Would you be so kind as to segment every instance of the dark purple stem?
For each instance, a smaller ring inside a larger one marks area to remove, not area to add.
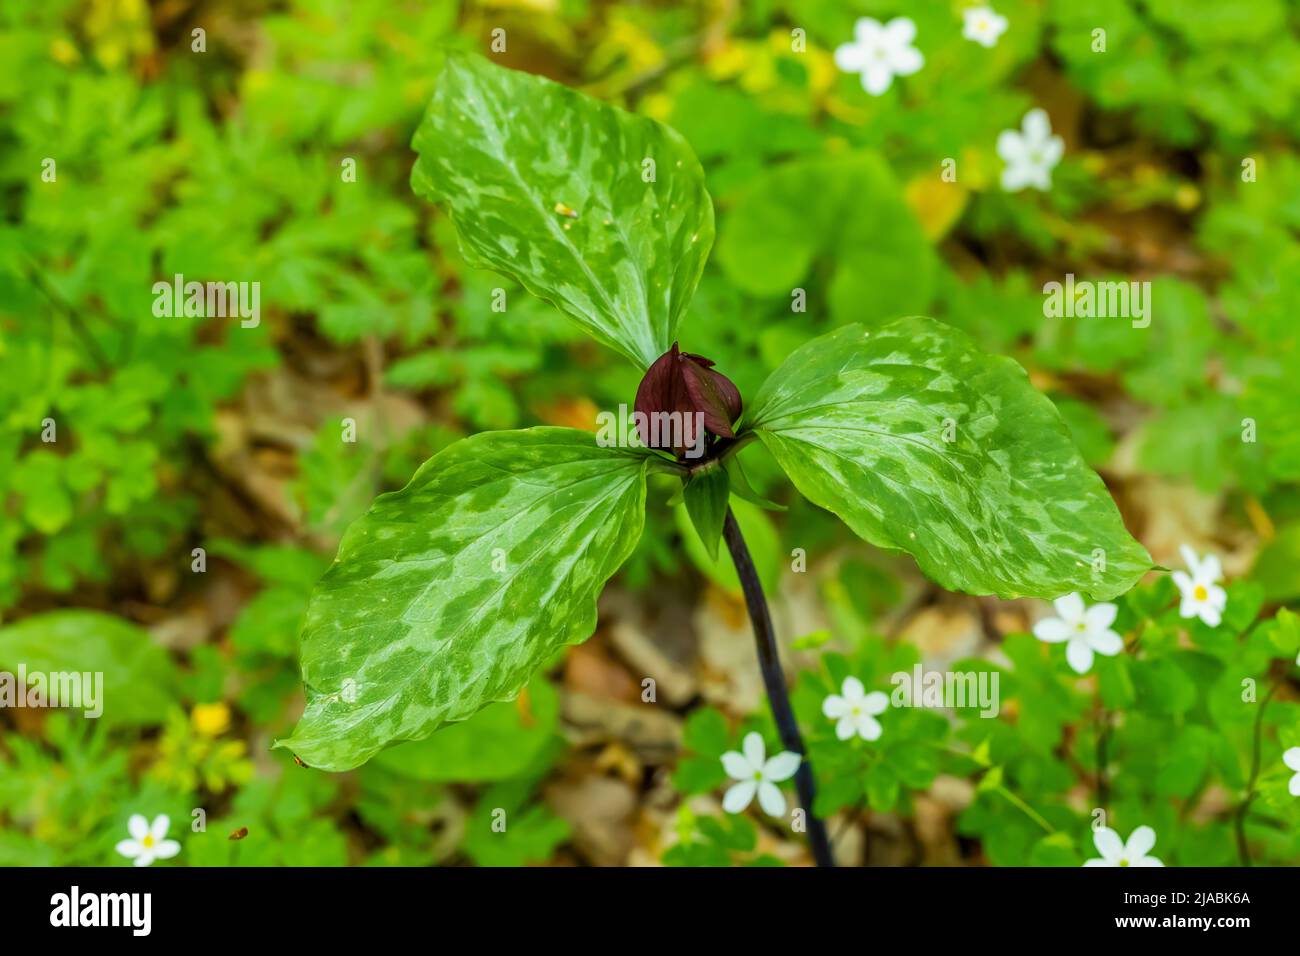
[[[815,787],[812,771],[790,702],[780,662],[773,624],[757,572],[740,529],[729,507],[724,522],[723,534],[738,575],[754,630],[759,664],[770,705],[783,746],[802,757],[795,779],[800,801],[806,814],[809,843],[816,863],[820,867],[831,867],[835,865],[824,822],[814,813]]]

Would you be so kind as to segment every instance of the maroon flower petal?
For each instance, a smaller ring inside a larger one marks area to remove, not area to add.
[[[678,343],[674,343],[671,349],[655,360],[645,374],[638,388],[634,408],[643,418],[637,425],[642,442],[649,447],[668,447],[674,434],[693,446],[697,415],[702,416],[705,431],[721,437],[735,437],[731,425],[742,412],[742,401],[738,389],[730,380],[713,369],[714,362],[706,357],[679,351]],[[655,421],[654,416],[673,412],[677,417],[673,422]],[[676,443],[672,450],[679,455],[685,450]]]
[[[743,401],[738,389],[730,379],[720,373],[710,369],[707,374],[713,382],[726,407],[729,421],[733,423],[739,418],[743,410]]]
[[[668,412],[678,412],[685,415],[694,410],[681,370],[682,363],[676,342],[671,349],[658,358],[648,369],[639,386],[633,408],[644,416],[644,420],[637,423],[642,442],[649,447],[668,447],[665,435],[659,435],[657,441],[652,441],[651,417],[657,413]]]
[[[688,360],[681,363],[685,381],[685,386],[693,405],[693,410],[703,412],[705,427],[709,432],[722,437],[735,437],[731,427],[731,417],[729,398],[733,395],[737,401],[739,396],[733,385],[721,375]],[[726,384],[726,388],[720,387],[719,380]]]
[[[711,368],[717,363],[705,357],[694,353],[681,353],[683,358],[688,359],[707,368]]]

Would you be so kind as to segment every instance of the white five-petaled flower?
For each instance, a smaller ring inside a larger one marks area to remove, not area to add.
[[[1184,618],[1198,618],[1211,627],[1216,627],[1220,624],[1226,603],[1226,591],[1217,585],[1223,576],[1219,559],[1214,555],[1208,555],[1201,561],[1189,546],[1184,544],[1179,549],[1190,572],[1176,571],[1171,576],[1181,593],[1180,615]]]
[[[862,18],[856,21],[854,28],[854,41],[837,47],[834,56],[835,64],[845,72],[859,73],[863,88],[872,95],[880,96],[890,88],[894,76],[909,76],[920,70],[925,62],[923,56],[912,44],[916,34],[915,22],[905,17],[897,17],[884,24],[872,18]]]
[[[963,36],[988,48],[994,47],[1002,33],[1007,29],[1008,20],[988,6],[967,7],[962,11],[963,19]]]
[[[132,859],[135,866],[147,866],[152,864],[155,859],[168,859],[177,855],[180,850],[180,845],[176,840],[165,839],[170,823],[168,815],[158,815],[151,824],[141,814],[133,814],[128,821],[128,828],[131,838],[119,841],[115,848],[120,855]]]
[[[1089,867],[1164,867],[1163,862],[1157,858],[1147,855],[1156,843],[1156,833],[1150,826],[1140,826],[1132,832],[1127,842],[1123,842],[1116,831],[1107,827],[1098,828],[1094,834],[1094,843],[1101,857],[1087,860],[1082,866]]]
[[[785,799],[776,784],[792,777],[798,769],[801,758],[795,752],[784,751],[769,759],[765,755],[765,747],[762,735],[752,731],[743,739],[742,752],[728,751],[721,756],[724,771],[737,782],[724,793],[723,808],[728,813],[739,813],[748,806],[756,794],[763,810],[773,816],[783,816],[785,811]]]
[[[1289,783],[1289,793],[1294,796],[1300,797],[1300,745],[1286,750],[1283,755],[1283,762],[1287,767],[1295,772]]]
[[[1064,152],[1064,142],[1061,137],[1052,134],[1049,117],[1044,110],[1035,107],[1023,117],[1021,131],[1006,130],[999,134],[996,151],[1006,164],[1002,173],[1001,182],[1004,191],[1015,192],[1030,186],[1046,192],[1051,188],[1051,171],[1060,161]]]
[[[840,694],[831,694],[825,698],[822,709],[825,716],[836,721],[836,734],[839,740],[847,740],[856,734],[866,741],[874,741],[882,735],[882,728],[875,716],[885,711],[888,706],[888,698],[883,692],[877,691],[867,694],[861,681],[855,677],[849,676],[844,679]]]
[[[1033,627],[1033,634],[1041,640],[1050,643],[1066,642],[1066,658],[1071,668],[1079,674],[1085,674],[1091,668],[1094,652],[1113,657],[1123,649],[1123,640],[1111,627],[1116,617],[1117,605],[1102,602],[1088,609],[1079,593],[1073,593],[1055,600],[1054,607],[1059,616],[1042,619]]]

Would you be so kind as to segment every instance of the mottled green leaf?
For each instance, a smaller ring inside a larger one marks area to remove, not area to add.
[[[1085,465],[1051,401],[1033,389],[1024,371],[1012,360],[981,353],[963,333],[930,319],[913,316],[870,332],[857,324],[837,330],[800,348],[768,379],[755,400],[750,417],[761,439],[808,500],[839,515],[856,533],[877,546],[910,552],[926,574],[947,588],[981,595],[1054,597],[1077,590],[1103,599],[1125,592],[1152,565],[1147,552],[1130,537],[1100,478]]]
[[[632,115],[545,79],[499,67],[479,57],[449,53],[429,108],[412,142],[420,157],[411,174],[414,192],[445,207],[458,228],[462,250],[470,263],[512,276],[534,294],[555,304],[597,339],[645,368],[668,349],[702,272],[714,236],[713,211],[698,160],[679,134],[645,117]]]
[[[102,674],[101,719],[112,725],[136,725],[160,723],[176,700],[176,671],[164,648],[152,642],[148,632],[125,619],[92,610],[61,610],[39,614],[0,628],[0,670],[16,675],[21,667],[29,674],[44,674],[48,693],[50,674]],[[77,713],[97,707],[81,707]]]
[[[599,590],[635,547],[644,523],[645,475],[652,459],[636,452],[598,447],[592,434],[571,429],[543,427],[520,431],[484,433],[453,444],[425,463],[402,491],[382,496],[344,535],[336,561],[316,587],[303,627],[301,661],[309,703],[292,737],[280,742],[313,767],[341,771],[361,764],[390,743],[423,738],[445,723],[465,720],[489,703],[513,699],[542,662],[564,645],[585,640],[594,629]]]

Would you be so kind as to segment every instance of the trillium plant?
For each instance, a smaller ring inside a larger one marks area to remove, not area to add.
[[[700,163],[677,132],[551,82],[465,55],[449,53],[414,144],[413,190],[448,213],[469,262],[510,276],[645,372],[635,405],[646,417],[698,416],[704,435],[643,433],[640,441],[601,442],[593,432],[555,426],[481,433],[452,444],[423,464],[403,490],[382,496],[345,533],[334,563],[315,588],[302,631],[301,661],[308,706],[291,737],[279,742],[310,766],[337,772],[356,767],[393,743],[423,738],[496,702],[515,698],[537,669],[594,631],[600,590],[635,548],[643,529],[648,475],[679,478],[688,513],[708,549],[726,545],[738,574],[757,638],[757,657],[784,752],[768,760],[761,740],[748,740],[726,769],[738,783],[726,799],[736,806],[756,795],[769,814],[787,808],[775,785],[793,773],[813,855],[822,866],[832,861],[825,828],[813,813],[814,776],[788,699],[771,615],[729,497],[754,497],[740,468],[740,452],[761,444],[807,500],[833,513],[873,546],[910,553],[924,573],[945,588],[977,595],[1111,598],[1128,590],[1152,565],[1148,553],[1129,535],[1100,478],[1084,464],[1056,410],[1012,359],[984,354],[963,334],[930,318],[907,317],[882,325],[843,324],[795,349],[752,396],[743,396],[726,376],[726,356],[692,354],[688,308],[714,239],[714,214]],[[880,701],[849,684],[827,710],[844,736],[874,737]],[[1070,614],[1093,650],[1109,622]]]

